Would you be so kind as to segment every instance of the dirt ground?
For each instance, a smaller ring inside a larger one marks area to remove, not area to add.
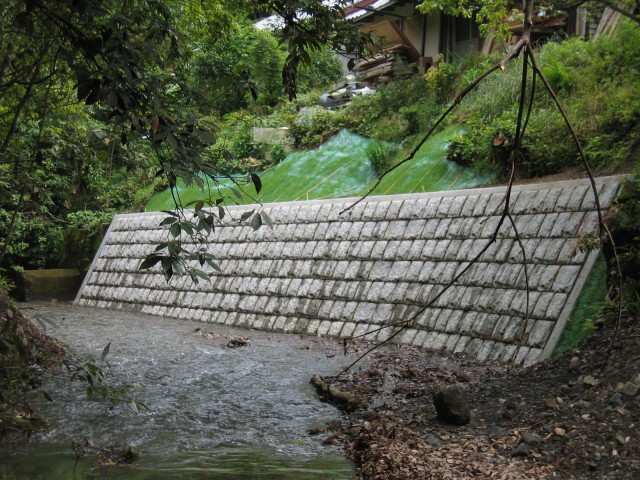
[[[604,326],[575,351],[528,368],[510,368],[504,365],[468,361],[463,357],[444,358],[435,354],[410,348],[396,348],[373,352],[366,361],[366,367],[354,367],[348,374],[326,380],[341,390],[354,393],[355,405],[321,437],[326,444],[341,444],[347,456],[356,466],[359,479],[536,479],[549,478],[572,479],[640,479],[640,391],[640,324],[635,320],[624,325],[618,333],[607,367],[601,370],[615,329],[611,326]],[[471,402],[472,414],[470,423],[463,426],[446,425],[437,419],[432,394],[452,383],[461,383],[466,386]]]

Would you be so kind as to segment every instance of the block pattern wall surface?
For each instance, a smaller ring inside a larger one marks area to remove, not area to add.
[[[212,235],[206,249],[216,257],[223,271],[212,276],[211,282],[194,283],[187,277],[176,277],[168,285],[158,266],[148,271],[137,270],[143,258],[169,237],[167,230],[158,226],[166,214],[132,214],[116,216],[76,300],[79,305],[128,310],[249,328],[340,337],[368,334],[368,339],[387,339],[395,330],[381,327],[412,318],[441,291],[491,240],[504,204],[505,188],[471,190],[370,198],[343,214],[339,213],[354,200],[299,202],[266,205],[261,208],[273,219],[274,228],[264,227],[257,231],[234,220],[253,207],[232,207],[224,223]],[[465,352],[475,358],[530,364],[551,354],[596,255],[579,251],[578,238],[597,229],[595,203],[588,181],[579,181],[513,187],[510,208],[522,243],[517,241],[509,221],[504,222],[495,241],[475,265],[393,340],[443,352]],[[617,193],[620,178],[608,177],[597,180],[601,204],[607,206]],[[528,302],[525,269],[525,256],[529,288]]]

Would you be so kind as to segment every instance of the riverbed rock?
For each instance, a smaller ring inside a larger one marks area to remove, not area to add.
[[[569,364],[569,369],[572,370],[576,370],[580,367],[581,363],[580,358],[576,356],[575,356],[571,358]]]
[[[521,435],[521,441],[527,444],[532,445],[536,445],[541,443],[543,439],[540,435],[533,433],[527,432],[523,432]]]
[[[527,447],[525,443],[521,442],[511,453],[512,458],[513,457],[518,457],[522,458],[527,457],[529,456],[529,452]]]
[[[468,395],[466,389],[462,384],[458,383],[450,386],[436,393],[433,398],[434,406],[435,406],[438,418],[448,423],[456,425],[464,425],[470,422],[470,404]]]
[[[626,382],[622,388],[621,392],[625,395],[631,397],[637,395],[638,392],[640,388],[640,385],[636,384],[632,382]]]

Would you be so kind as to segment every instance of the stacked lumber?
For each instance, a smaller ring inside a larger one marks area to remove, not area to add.
[[[371,56],[357,63],[353,70],[358,73],[359,80],[373,82],[381,78],[400,74],[404,74],[406,69],[402,65],[407,65],[412,57],[410,47],[404,44],[395,44],[387,47],[382,51]]]

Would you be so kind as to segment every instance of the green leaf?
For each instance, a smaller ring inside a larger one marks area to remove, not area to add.
[[[253,214],[255,210],[251,210],[243,213],[240,218],[240,222],[246,221]]]
[[[145,259],[141,264],[138,269],[141,270],[147,269],[152,267],[162,260],[164,258],[160,255],[150,255],[145,258]]]
[[[175,223],[170,227],[169,231],[171,235],[175,238],[179,237],[181,233],[181,227],[180,223]]]
[[[221,272],[222,271],[218,264],[214,261],[210,259],[208,259],[207,258],[206,263],[215,270],[219,272]]]
[[[195,284],[198,284],[199,280],[197,279],[202,279],[207,281],[207,283],[211,281],[210,277],[204,272],[198,269],[193,269],[189,272],[191,277]]]
[[[172,265],[171,258],[167,257],[163,257],[161,263],[162,268],[165,278],[167,282],[172,278],[173,274],[173,270]]]
[[[221,221],[224,218],[225,214],[226,213],[224,208],[222,206],[218,206],[218,214]]]
[[[184,272],[183,268],[179,260],[177,259],[172,259],[171,264],[174,272],[178,275],[182,275]]]
[[[135,413],[140,413],[143,411],[149,411],[149,407],[145,404],[136,400],[132,400],[130,404]]]
[[[193,227],[191,223],[192,222],[181,222],[181,224],[182,230],[183,230],[189,235],[193,235]]]
[[[102,352],[101,356],[101,360],[105,360],[105,359],[109,353],[110,349],[111,342],[109,342],[105,347]]]
[[[250,173],[250,178],[256,189],[256,193],[260,193],[262,187],[262,183],[261,180],[258,175],[254,173]]]
[[[204,201],[201,200],[196,202],[194,209],[196,213],[200,212],[204,206]]]
[[[179,218],[179,214],[173,211],[167,210],[163,210],[160,212]]]
[[[261,215],[257,214],[255,215],[254,215],[251,221],[251,226],[255,232],[257,230],[262,226],[262,222]]]
[[[178,221],[178,219],[174,217],[166,217],[159,225],[161,226],[170,225]]]
[[[262,222],[266,224],[269,228],[273,229],[274,225],[273,221],[272,220],[269,215],[265,212],[260,212],[260,216],[262,217]]]
[[[173,242],[169,242],[168,249],[170,256],[177,256],[184,251],[183,250],[183,249],[178,241],[171,241]]]
[[[168,247],[170,243],[164,242],[157,245],[155,250],[156,252],[164,249]]]
[[[242,194],[236,189],[232,187],[229,187],[230,189],[238,199],[242,199]]]

